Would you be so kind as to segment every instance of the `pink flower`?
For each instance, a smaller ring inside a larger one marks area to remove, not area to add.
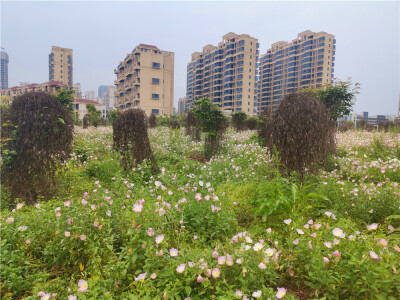
[[[66,201],[65,203],[64,201],[64,206],[66,207],[70,207],[70,203],[72,203],[70,201]]]
[[[197,282],[203,282],[204,280],[204,279],[200,274],[197,278]]]
[[[173,257],[174,257],[178,256],[178,252],[179,253],[177,249],[173,248],[171,248],[170,251],[170,256]]]
[[[143,205],[138,203],[135,203],[133,206],[133,211],[137,213],[141,213],[143,208]]]
[[[243,296],[243,293],[239,290],[238,289],[235,293],[236,296],[241,297]]]
[[[151,279],[155,279],[157,276],[157,274],[156,273],[152,273],[150,276]]]
[[[299,239],[295,239],[293,242],[294,245],[298,245],[299,243]]]
[[[71,235],[70,232],[66,231],[64,233],[65,237],[69,237]]]
[[[149,236],[153,236],[155,233],[153,229],[151,228],[150,227],[147,231],[147,233]]]
[[[370,255],[372,259],[378,261],[379,259],[378,255],[373,251],[370,251]]]
[[[197,235],[194,235],[193,238],[194,239],[196,240],[198,238]]]
[[[303,235],[304,233],[302,229],[296,229],[296,230],[298,234]]]
[[[156,242],[156,244],[160,244],[164,239],[164,235],[158,235],[155,240]]]
[[[284,288],[277,288],[277,292],[276,297],[278,299],[282,299],[286,294],[286,289]]]
[[[376,230],[378,226],[378,224],[374,223],[370,225],[367,225],[367,229],[370,230]]]
[[[144,280],[146,278],[147,272],[139,274],[139,276],[137,277],[135,277],[135,281]]]
[[[329,263],[329,259],[325,257],[323,257],[323,259],[325,263]]]
[[[75,295],[69,295],[68,298],[68,300],[77,300],[77,296]]]
[[[84,240],[86,240],[86,236],[84,235],[80,235],[80,239],[83,241]]]
[[[176,269],[177,272],[179,273],[183,273],[185,270],[185,266],[187,265],[183,264],[180,264]]]
[[[264,270],[268,267],[263,263],[261,263],[258,265],[258,269],[259,268],[263,270]]]
[[[339,257],[340,255],[339,251],[337,250],[333,252],[333,253],[335,257]]]
[[[218,259],[218,264],[220,265],[224,265],[226,261],[226,257],[224,256],[220,256]]]
[[[292,221],[292,219],[285,219],[284,222],[285,224],[289,225]]]
[[[340,228],[336,227],[332,232],[334,236],[339,237],[341,237],[343,234],[343,232]]]
[[[389,244],[388,243],[386,239],[382,238],[381,238],[378,243],[385,247]]]
[[[218,278],[220,275],[220,269],[218,268],[214,268],[212,271],[212,275],[214,278]]]
[[[88,284],[87,281],[83,280],[80,280],[78,283],[78,288],[79,286],[78,292],[86,292],[88,288]]]
[[[332,246],[330,242],[324,242],[324,245],[328,248],[332,248]]]
[[[87,205],[89,203],[84,199],[83,198],[81,202],[83,205]]]

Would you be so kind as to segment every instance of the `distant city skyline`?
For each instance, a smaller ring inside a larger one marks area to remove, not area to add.
[[[9,69],[9,88],[23,82],[45,82],[48,78],[48,53],[53,45],[73,49],[74,55],[74,83],[80,83],[83,91],[97,91],[100,85],[113,85],[115,78],[114,70],[122,58],[140,43],[155,45],[160,48],[175,52],[175,81],[174,106],[178,109],[178,99],[186,95],[186,69],[191,54],[208,44],[217,44],[226,33],[249,34],[260,41],[260,53],[264,53],[274,43],[280,41],[291,41],[298,33],[306,30],[328,32],[336,36],[337,44],[335,77],[344,80],[352,76],[353,83],[359,82],[361,87],[354,110],[355,114],[367,111],[371,114],[397,114],[399,101],[399,2],[201,2],[13,2],[1,1],[1,47],[5,48],[10,58]],[[151,15],[151,22],[139,31],[133,29],[147,20]],[[59,22],[61,13],[71,17]],[[131,18],[133,11],[136,18]]]

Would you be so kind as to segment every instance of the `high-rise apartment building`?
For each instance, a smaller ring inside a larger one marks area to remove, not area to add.
[[[253,115],[257,113],[258,98],[257,88],[258,84],[258,64],[259,46],[258,39],[252,37],[246,34],[239,35],[234,33],[229,33],[223,36],[223,41],[218,44],[218,46],[206,45],[201,52],[196,52],[192,53],[191,61],[187,66],[187,108],[190,108],[194,101],[200,98],[205,97],[212,99],[213,103],[218,104],[226,111],[235,112],[242,111],[249,115]]]
[[[0,88],[1,90],[9,88],[8,87],[8,69],[9,57],[4,48],[1,48],[0,60],[1,68],[1,84]]]
[[[49,55],[49,80],[54,80],[66,84],[70,87],[74,86],[73,85],[73,53],[72,49],[58,47],[56,46],[52,46],[52,51]]]
[[[107,85],[106,91],[105,91],[103,96],[104,100],[104,106],[107,108],[114,108],[115,104],[115,95],[117,90],[115,86],[110,86],[112,85],[108,86]]]
[[[173,115],[174,79],[174,52],[163,51],[155,46],[150,45],[140,44],[123,60],[113,72],[118,75],[115,83],[117,90],[115,107],[120,110],[125,110],[131,108],[140,108],[144,110],[147,115],[153,114],[158,115]]]
[[[80,99],[82,98],[82,94],[81,87],[80,83],[74,83],[73,85],[74,95],[76,99]]]
[[[106,85],[101,85],[100,87],[99,85],[98,92],[98,97],[104,98],[102,97],[104,97],[104,93],[106,92],[108,86]]]
[[[298,34],[298,37],[290,43],[283,41],[274,43],[266,53],[261,56],[260,79],[260,111],[267,108],[274,110],[278,107],[283,98],[288,94],[309,87],[319,87],[326,83],[330,83],[333,79],[336,44],[335,36],[324,32],[313,32],[308,30]]]
[[[95,92],[96,91],[86,91],[85,94],[85,99],[91,100],[95,100],[96,99]]]
[[[184,97],[181,97],[183,98],[179,98],[178,103],[178,114],[182,114],[186,112],[186,99],[188,98]]]

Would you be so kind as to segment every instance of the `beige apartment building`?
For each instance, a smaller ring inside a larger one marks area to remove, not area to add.
[[[261,57],[259,93],[260,93],[260,111],[267,109],[275,110],[286,95],[308,87],[321,87],[324,83],[328,83],[332,82],[334,73],[336,44],[335,36],[324,32],[313,32],[308,30],[298,34],[298,37],[290,43],[285,41],[276,42]]]
[[[49,56],[49,80],[53,80],[58,81],[71,87],[73,86],[73,53],[72,49],[58,47],[56,46],[52,46],[52,50]]]
[[[120,110],[126,110],[132,108],[140,108],[144,110],[147,115],[173,115],[174,79],[174,52],[170,52],[161,50],[155,46],[143,44],[140,44],[122,61],[114,71],[117,76],[117,80],[115,81],[116,89],[115,107]]]
[[[196,52],[192,53],[191,60],[187,66],[187,108],[188,110],[195,100],[205,97],[212,99],[212,102],[219,105],[225,111],[229,113],[242,111],[249,115],[257,114],[258,96],[257,88],[258,84],[258,64],[259,46],[258,39],[252,37],[246,34],[239,35],[231,32],[223,36],[223,40],[217,46],[209,45],[204,46],[201,52]]]
[[[10,98],[11,103],[15,97],[30,92],[36,92],[40,91],[47,92],[53,94],[63,89],[68,90],[69,88],[67,85],[57,81],[51,81],[40,84],[34,83],[21,86],[17,86],[13,87],[3,90],[1,90],[1,96],[5,96]]]
[[[187,111],[186,108],[187,101],[186,97],[183,97],[178,99],[178,114],[182,114],[186,112]]]

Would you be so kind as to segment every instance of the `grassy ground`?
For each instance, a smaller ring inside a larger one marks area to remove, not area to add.
[[[203,144],[193,141],[180,130],[174,131],[164,127],[150,130],[151,142],[161,173],[153,177],[149,166],[142,164],[126,175],[121,169],[118,156],[112,149],[112,133],[110,128],[77,129],[73,157],[65,166],[65,173],[61,176],[58,197],[31,207],[11,202],[3,191],[1,219],[1,294],[3,299],[34,299],[52,295],[56,298],[102,299],[106,298],[137,299],[238,299],[242,298],[329,299],[398,299],[400,295],[400,250],[399,246],[400,206],[400,134],[350,132],[337,135],[338,152],[317,176],[310,176],[301,182],[295,176],[283,177],[277,170],[275,161],[257,142],[252,131],[237,132],[227,131],[222,152],[206,163],[203,156]]]

